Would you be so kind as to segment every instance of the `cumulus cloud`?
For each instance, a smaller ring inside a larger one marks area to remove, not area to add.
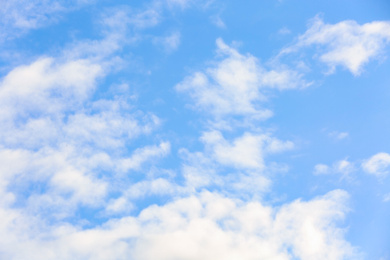
[[[311,20],[309,29],[302,35],[298,37],[296,44],[283,50],[281,53],[290,53],[302,48],[314,45],[320,47],[317,51],[319,54],[319,61],[326,63],[329,67],[332,73],[338,65],[346,68],[355,75],[359,75],[361,73],[363,66],[373,59],[380,57],[380,54],[383,53],[385,47],[390,41],[390,22],[386,21],[376,21],[361,25],[353,20],[348,20],[333,24],[327,24],[318,16]]]
[[[201,139],[205,144],[211,155],[218,163],[239,168],[250,169],[257,169],[262,170],[264,167],[264,157],[266,154],[288,150],[293,148],[293,143],[289,141],[283,142],[277,139],[264,134],[262,135],[254,135],[249,133],[245,133],[240,137],[234,140],[231,144],[226,140],[223,137],[221,133],[217,131],[203,133]]]
[[[85,100],[94,88],[96,80],[103,74],[102,67],[98,64],[91,63],[89,60],[73,60],[68,62],[60,63],[55,62],[53,58],[42,58],[29,65],[20,66],[14,69],[2,80],[0,88],[0,97],[2,109],[2,115],[15,116],[15,114],[24,115],[35,112],[43,112],[53,114],[64,109],[61,105],[64,103],[71,102],[75,105],[79,102]],[[48,102],[48,101],[58,100],[58,102]],[[16,107],[18,111],[10,110]]]
[[[98,227],[83,230],[69,225],[62,225],[39,231],[32,229],[21,239],[20,227],[16,223],[15,219],[21,216],[16,212],[7,212],[8,216],[2,222],[1,229],[11,235],[6,239],[1,237],[2,253],[9,258],[22,259],[28,256],[29,259],[129,259],[193,259],[277,259],[287,259],[298,258],[303,260],[324,259],[359,259],[354,249],[343,237],[345,230],[337,226],[348,210],[346,203],[349,194],[340,190],[336,190],[309,201],[298,200],[283,205],[277,209],[258,202],[245,202],[207,191],[184,198],[178,199],[161,206],[151,206],[145,209],[136,217],[124,217],[112,220]],[[36,224],[34,219],[26,220],[25,225]]]
[[[305,84],[298,72],[284,68],[280,68],[268,70],[262,67],[257,59],[250,54],[242,55],[235,49],[225,44],[221,39],[217,39],[217,52],[223,59],[216,62],[216,65],[208,68],[203,72],[197,72],[186,78],[175,87],[179,92],[187,92],[191,96],[195,103],[196,107],[207,111],[217,117],[229,115],[251,115],[260,118],[269,118],[273,113],[260,105],[266,98],[261,89],[266,88],[287,89],[301,87]]]
[[[11,70],[0,82],[0,218],[0,235],[0,253],[7,259],[150,259],[304,259],[357,259],[354,248],[343,238],[345,230],[339,225],[348,210],[347,205],[348,193],[339,189],[308,201],[297,200],[275,207],[258,199],[257,194],[270,187],[268,156],[294,148],[294,142],[280,140],[267,133],[248,131],[232,138],[209,125],[199,140],[204,144],[204,151],[191,153],[183,148],[180,153],[184,159],[180,176],[152,176],[150,168],[171,152],[171,143],[154,136],[151,142],[132,142],[138,135],[147,135],[159,126],[160,120],[155,115],[137,110],[126,95],[102,98],[93,95],[100,81],[109,71],[108,58],[119,49],[130,25],[134,31],[154,26],[161,21],[159,9],[147,9],[137,12],[116,9],[101,21],[109,29],[103,40],[81,42],[61,59],[44,57]],[[189,93],[196,107],[216,118],[240,116],[259,119],[271,116],[272,112],[263,107],[267,91],[299,88],[307,85],[298,72],[283,66],[265,68],[253,55],[241,53],[217,39],[217,58],[211,66],[186,78],[176,86],[176,90]],[[180,34],[172,34],[162,43],[173,50],[180,42]],[[348,172],[352,165],[344,159],[333,166],[335,171]],[[171,6],[187,7],[192,1],[170,0],[164,2]],[[150,197],[170,195],[170,198],[150,206]],[[34,28],[47,19],[38,20],[36,24],[25,28]],[[139,209],[140,213],[128,216],[133,209]],[[136,201],[144,200],[137,208]],[[52,13],[43,8],[43,14]],[[116,216],[108,220],[105,216]]]
[[[200,152],[190,152],[184,148],[180,151],[183,161],[182,170],[182,174],[185,179],[183,189],[187,191],[196,190],[200,190],[206,188],[237,196],[259,196],[270,189],[271,184],[272,174],[285,170],[283,166],[271,161],[265,161],[271,155],[293,149],[295,144],[290,141],[283,141],[264,133],[258,134],[247,132],[235,138],[227,138],[218,130],[208,131],[203,133],[200,139],[204,146],[204,151]]]
[[[44,57],[28,65],[22,65],[10,71],[0,82],[0,98],[1,104],[0,125],[2,129],[0,136],[0,151],[2,163],[0,181],[0,192],[10,205],[17,203],[25,205],[26,214],[31,213],[39,215],[43,212],[50,211],[50,214],[42,215],[42,218],[62,219],[70,216],[81,207],[99,208],[106,204],[105,198],[111,191],[121,192],[121,187],[111,180],[117,173],[130,170],[140,170],[144,162],[162,157],[169,153],[170,146],[168,142],[163,142],[158,146],[153,146],[136,149],[132,157],[128,158],[128,146],[132,139],[142,134],[148,134],[159,125],[159,119],[154,115],[135,110],[129,104],[125,97],[93,100],[93,94],[100,78],[104,77],[103,66],[95,59],[84,59],[66,60]]]
[[[390,169],[390,154],[382,152],[383,153],[378,153],[374,155],[368,159],[363,162],[362,165],[363,170],[367,173],[375,175],[379,177],[381,176],[385,176],[389,173]]]

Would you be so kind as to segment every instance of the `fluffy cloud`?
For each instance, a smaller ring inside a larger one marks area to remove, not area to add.
[[[331,72],[335,71],[336,66],[342,66],[346,68],[355,75],[359,75],[361,73],[363,66],[371,60],[378,57],[383,52],[384,48],[390,41],[390,22],[384,21],[376,21],[360,25],[356,21],[350,20],[340,22],[336,24],[325,24],[321,18],[317,16],[313,19],[309,28],[304,34],[299,37],[297,43],[291,47],[284,49],[281,53],[288,53],[304,47],[315,45],[322,48],[318,50],[319,54],[319,59],[330,67]]]
[[[0,180],[0,192],[8,204],[24,204],[24,211],[39,215],[43,212],[51,211],[41,217],[51,219],[62,219],[70,216],[81,207],[101,208],[106,205],[105,197],[114,191],[120,193],[122,188],[117,183],[111,181],[113,177],[122,172],[141,170],[144,162],[162,157],[170,152],[170,143],[163,142],[158,146],[148,146],[136,149],[130,159],[128,146],[132,139],[142,134],[148,134],[159,125],[159,119],[152,114],[147,114],[135,110],[128,102],[128,98],[115,96],[111,99],[92,100],[99,78],[104,76],[102,65],[93,59],[64,60],[52,58],[41,58],[31,64],[19,66],[11,71],[0,81],[0,98],[1,104],[0,125],[2,129],[0,136],[1,171]]]
[[[357,259],[353,247],[343,238],[344,230],[338,225],[348,210],[346,203],[349,194],[339,189],[308,201],[298,200],[275,207],[261,201],[257,195],[270,187],[268,156],[294,148],[291,141],[282,141],[253,127],[243,134],[232,138],[210,125],[200,138],[205,147],[204,151],[191,153],[183,148],[180,153],[184,159],[181,175],[155,176],[150,169],[161,158],[170,154],[171,144],[154,136],[151,142],[133,144],[132,140],[140,135],[149,135],[161,122],[155,115],[139,111],[129,102],[128,93],[99,100],[93,95],[99,82],[109,71],[110,59],[127,38],[129,25],[135,31],[158,25],[161,18],[158,7],[137,12],[116,9],[101,20],[108,28],[104,40],[83,42],[64,55],[65,59],[41,58],[31,64],[17,67],[7,74],[0,83],[0,216],[0,243],[1,256],[10,259],[162,259],[315,259]],[[284,90],[306,86],[299,73],[283,66],[267,69],[251,54],[242,54],[219,39],[216,46],[219,59],[211,66],[184,79],[175,89],[188,93],[197,107],[218,119],[225,117],[266,118],[273,114],[261,105],[270,89]],[[177,48],[180,34],[173,34],[162,42],[169,48]],[[345,160],[334,165],[336,171],[347,172],[351,164]],[[167,5],[185,7],[193,1],[169,0]],[[169,199],[155,200],[160,204],[149,206],[150,197],[170,195]],[[127,215],[136,208],[140,214]],[[106,221],[106,216],[116,216]],[[43,14],[52,12],[43,10]]]
[[[303,260],[342,259],[358,259],[354,249],[343,238],[344,230],[336,225],[344,216],[348,209],[346,206],[347,192],[336,190],[307,202],[299,200],[283,205],[278,210],[257,202],[245,202],[225,197],[215,193],[205,192],[176,200],[162,206],[152,206],[145,209],[136,217],[125,217],[107,222],[99,227],[83,230],[67,225],[62,225],[44,230],[31,230],[21,238],[20,227],[15,225],[18,212],[7,212],[8,216],[2,221],[1,230],[10,234],[6,241],[3,236],[1,242],[3,255],[11,259],[22,259],[28,256],[29,259],[126,259],[130,258],[135,260],[160,259],[170,260],[175,259],[278,259],[283,260],[298,258]],[[24,223],[33,224],[35,220],[31,219]]]
[[[42,58],[27,66],[21,66],[14,69],[2,80],[0,87],[1,115],[1,119],[12,117],[20,116],[25,118],[34,113],[39,113],[52,115],[78,105],[86,99],[94,89],[97,78],[102,75],[102,69],[100,65],[92,63],[88,60],[75,60],[63,63],[56,63],[53,58]]]
[[[223,137],[221,133],[217,131],[203,133],[201,139],[206,145],[206,149],[208,149],[211,155],[218,163],[239,168],[250,169],[255,169],[262,170],[264,167],[264,156],[269,153],[280,152],[284,150],[288,150],[293,148],[293,143],[289,141],[283,142],[277,139],[264,134],[262,135],[254,135],[249,133],[245,133],[240,137],[236,139],[230,144]]]
[[[289,141],[282,141],[268,134],[257,134],[248,132],[235,138],[225,138],[220,131],[215,130],[204,132],[200,139],[205,147],[204,152],[189,152],[185,149],[181,149],[181,155],[183,159],[182,174],[185,179],[185,183],[181,191],[186,191],[199,190],[206,188],[213,190],[217,190],[224,194],[228,194],[240,197],[242,196],[246,197],[259,196],[269,189],[271,185],[272,173],[285,171],[285,167],[274,162],[264,160],[273,154],[283,152],[294,148],[293,142]]]
[[[299,73],[285,68],[280,68],[273,70],[267,70],[261,66],[256,58],[249,54],[243,55],[233,48],[228,46],[221,39],[217,39],[217,53],[225,59],[217,62],[215,67],[209,67],[203,72],[197,72],[187,78],[175,87],[179,92],[188,92],[193,99],[197,107],[210,113],[217,117],[229,115],[251,115],[260,118],[267,118],[271,116],[272,112],[266,109],[262,108],[259,104],[266,99],[265,95],[261,91],[262,88],[272,88],[283,89],[296,88],[305,85]]]
[[[365,172],[379,176],[384,176],[388,174],[390,170],[390,154],[386,153],[379,153],[366,160],[362,163],[362,167]]]

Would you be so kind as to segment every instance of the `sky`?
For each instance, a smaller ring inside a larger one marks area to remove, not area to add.
[[[0,259],[59,260],[71,259],[118,260],[264,260],[341,260],[345,259],[390,260],[390,51],[390,2],[383,0],[246,0],[147,0],[143,1],[73,0],[0,0]]]

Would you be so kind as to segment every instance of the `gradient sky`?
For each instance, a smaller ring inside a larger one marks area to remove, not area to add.
[[[59,260],[63,259],[198,260],[288,260],[338,260],[347,259],[390,260],[390,2],[383,0],[259,0],[238,1],[226,0],[153,0],[149,1],[65,0],[0,0],[0,259]]]

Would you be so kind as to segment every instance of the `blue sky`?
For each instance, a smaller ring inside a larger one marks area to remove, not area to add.
[[[154,260],[237,259],[244,260],[271,259],[334,260],[349,259],[390,260],[390,104],[390,3],[386,1],[332,1],[283,0],[245,1],[194,0],[109,1],[102,0],[42,1],[30,0],[0,1],[0,259],[111,259]]]

